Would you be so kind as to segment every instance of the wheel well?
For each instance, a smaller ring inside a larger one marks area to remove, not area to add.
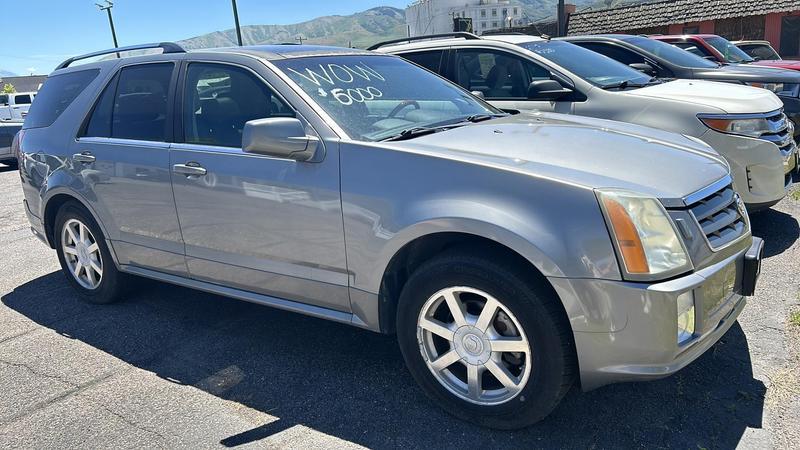
[[[384,273],[381,283],[379,295],[380,311],[380,326],[382,331],[388,333],[395,333],[395,323],[399,298],[405,284],[411,275],[420,265],[445,251],[458,247],[463,247],[465,251],[477,253],[483,255],[490,255],[495,259],[500,259],[506,263],[521,268],[529,274],[532,280],[536,280],[542,287],[551,291],[552,295],[558,298],[557,294],[550,284],[538,269],[521,255],[512,249],[493,240],[476,235],[462,233],[444,232],[423,236],[407,244],[394,255]],[[566,311],[559,299],[564,320],[569,324]]]
[[[78,202],[78,200],[71,196],[66,194],[58,194],[54,196],[47,202],[44,214],[44,224],[46,236],[49,243],[52,248],[55,248],[55,233],[54,229],[55,225],[55,220],[58,212],[64,204],[70,201]]]

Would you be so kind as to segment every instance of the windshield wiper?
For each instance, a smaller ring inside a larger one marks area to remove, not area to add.
[[[648,86],[652,84],[656,84],[662,82],[655,77],[651,77],[651,79],[646,83],[633,83],[629,80],[622,81],[617,83],[602,85],[601,88],[605,90],[610,89],[618,89],[623,90],[627,88],[639,88]]]
[[[382,142],[407,140],[445,130],[454,127],[451,125],[446,126],[434,127],[416,127],[405,129],[396,134],[380,140]]]
[[[426,135],[459,127],[471,123],[476,123],[500,117],[504,117],[509,114],[476,114],[467,116],[456,121],[444,123],[437,126],[422,126],[405,129],[396,134],[390,136],[380,140],[382,142],[407,140]]]

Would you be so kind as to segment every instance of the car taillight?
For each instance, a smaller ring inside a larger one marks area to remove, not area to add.
[[[21,146],[21,141],[23,137],[25,132],[24,130],[20,130],[14,137],[12,143],[11,150],[17,159],[21,166],[22,159]]]

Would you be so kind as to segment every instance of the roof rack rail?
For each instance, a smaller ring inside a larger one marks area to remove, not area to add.
[[[187,52],[184,48],[177,44],[172,42],[163,42],[159,43],[144,44],[122,47],[94,52],[69,58],[57,66],[55,70],[64,69],[76,61],[93,57],[116,53],[119,59],[119,53],[129,51],[149,49],[159,48],[163,49],[163,53],[183,53]]]
[[[497,29],[495,30],[490,30],[485,32],[481,34],[481,36],[502,35],[528,35],[527,33],[510,31],[504,31],[501,29]]]
[[[384,41],[373,45],[367,48],[367,50],[374,50],[390,44],[410,42],[421,40],[441,38],[452,37],[460,37],[469,40],[478,40],[482,38],[472,33],[466,32],[452,32],[450,33],[446,33],[416,36]]]

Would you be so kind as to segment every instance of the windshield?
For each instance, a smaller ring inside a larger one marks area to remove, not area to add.
[[[560,41],[534,41],[518,44],[521,46],[551,61],[556,64],[598,86],[608,86],[617,85],[623,82],[627,82],[632,85],[644,85],[651,81],[651,77],[603,55],[568,42]]]
[[[296,83],[354,140],[378,141],[394,135],[403,130],[460,122],[477,115],[496,114],[500,112],[457,86],[398,57],[374,55],[332,56],[292,58],[272,62]]]
[[[705,41],[721,53],[726,61],[730,63],[745,63],[754,61],[753,58],[729,41],[721,37],[710,37],[705,39]]]
[[[622,40],[646,51],[671,63],[682,67],[703,69],[720,67],[715,63],[707,60],[667,43],[643,37],[635,36],[622,37]]]

